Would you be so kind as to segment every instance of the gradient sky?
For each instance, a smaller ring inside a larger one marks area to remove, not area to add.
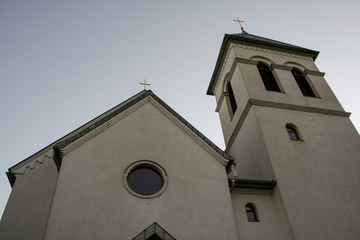
[[[360,127],[359,61],[360,51],[359,43],[360,1],[284,1],[144,1],[95,1],[85,0],[45,1],[33,0],[29,1],[1,0],[0,5],[0,111],[1,115],[0,134],[1,157],[0,162],[0,214],[2,213],[11,189],[5,173],[9,168],[119,103],[134,95],[144,88],[138,84],[146,78],[151,85],[151,90],[222,149],[224,145],[219,121],[215,109],[215,99],[206,93],[224,34],[240,32],[239,25],[232,20],[238,17],[245,22],[245,30],[249,33],[320,51],[316,63],[320,71],[325,72],[325,78],[346,111],[352,112],[351,118],[358,131]]]

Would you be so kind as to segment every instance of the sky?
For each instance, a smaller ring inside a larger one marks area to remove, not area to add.
[[[360,126],[359,90],[360,78],[358,73],[360,49],[360,32],[357,27],[360,22],[360,1],[341,0],[293,1],[289,0],[265,1],[257,0],[245,1],[162,1],[158,0],[148,1],[133,0],[115,1],[68,0],[62,1],[33,1],[0,0],[0,112],[1,116],[0,133],[0,216],[5,207],[11,188],[5,173],[11,167],[116,105],[144,89],[139,83],[146,79],[154,93],[221,148],[225,149],[220,124],[215,108],[215,98],[206,94],[223,38],[225,33],[240,33],[240,26],[233,20],[237,17],[244,21],[244,28],[248,33],[320,51],[316,63],[320,71],[325,72],[325,78],[346,111],[352,113],[350,118],[359,132]]]

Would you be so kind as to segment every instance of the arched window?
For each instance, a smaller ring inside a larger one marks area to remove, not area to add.
[[[286,129],[288,133],[290,139],[293,140],[297,141],[301,140],[300,136],[295,126],[291,124],[287,124],[286,127]]]
[[[229,81],[227,84],[227,91],[229,99],[232,112],[233,115],[236,112],[237,108],[237,106],[233,90],[231,85]]]
[[[257,64],[257,67],[263,82],[266,89],[266,90],[280,92],[280,89],[274,76],[272,72],[266,64],[260,62],[260,63]]]
[[[315,97],[316,97],[311,87],[306,79],[303,75],[302,72],[295,68],[291,71],[300,89],[304,96]]]
[[[255,205],[251,203],[247,203],[245,206],[248,222],[258,222],[259,220],[259,218],[258,218]]]

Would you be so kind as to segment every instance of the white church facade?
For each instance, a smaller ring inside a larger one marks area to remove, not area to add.
[[[115,240],[192,240],[196,239],[229,240],[263,240],[360,239],[360,136],[349,119],[350,113],[345,112],[314,62],[319,52],[249,34],[244,31],[239,34],[225,34],[212,78],[206,93],[215,97],[224,137],[226,150],[220,149],[150,90],[144,90],[12,167],[7,172],[12,191],[0,223],[0,239],[15,240],[25,239],[40,240],[110,239]]]

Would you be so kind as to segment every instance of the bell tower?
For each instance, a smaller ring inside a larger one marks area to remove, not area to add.
[[[350,114],[344,110],[325,80],[324,73],[319,71],[314,62],[319,52],[250,34],[244,31],[239,34],[225,34],[207,94],[215,96],[217,105],[216,110],[219,114],[227,152],[236,159],[236,179],[275,180],[276,186],[272,194],[277,206],[281,206],[294,239],[354,239],[360,235],[360,231],[356,223],[360,223],[360,137],[349,118]]]

